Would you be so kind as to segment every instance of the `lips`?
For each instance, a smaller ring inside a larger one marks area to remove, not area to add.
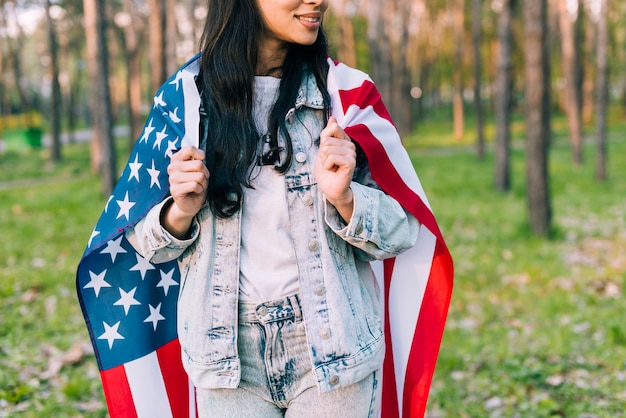
[[[308,14],[296,15],[295,18],[303,22],[312,23],[319,23],[321,19],[321,15],[318,13],[310,13]]]

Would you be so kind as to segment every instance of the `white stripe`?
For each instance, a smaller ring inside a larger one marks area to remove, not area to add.
[[[185,113],[184,117],[185,129],[185,133],[180,146],[199,146],[199,130],[200,114],[199,116],[200,100],[199,93],[195,81],[195,77],[199,71],[199,63],[199,59],[186,67],[183,71],[182,81]]]
[[[190,378],[188,382],[189,386],[189,417],[192,418],[196,418],[196,404],[195,391],[195,387]]]
[[[418,318],[430,272],[436,243],[436,238],[427,228],[421,225],[416,245],[396,258],[389,293],[389,311],[395,374],[398,399],[400,408],[400,416],[402,416],[402,397],[408,361]]]
[[[365,124],[382,145],[391,163],[409,188],[420,197],[426,206],[430,209],[428,200],[406,150],[401,144],[400,138],[395,127],[392,123],[376,114],[371,106],[362,109],[355,105],[351,105],[346,113],[346,119],[343,126],[361,124]]]
[[[336,64],[329,58],[328,60],[330,68],[329,75],[336,80],[336,85],[340,85],[342,90],[349,90],[360,87],[365,81],[372,81],[368,74],[357,69],[349,67],[342,63]],[[332,86],[328,83],[328,89]]]
[[[155,351],[145,356],[125,364],[126,373],[136,410],[139,418],[168,418],[172,417],[171,409],[164,381],[160,371],[160,365]]]

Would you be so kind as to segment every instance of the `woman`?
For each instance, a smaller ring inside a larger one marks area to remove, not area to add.
[[[384,339],[379,308],[379,292],[368,261],[394,257],[415,244],[418,221],[373,182],[363,153],[329,114],[330,100],[326,84],[328,70],[326,41],[321,27],[327,0],[210,0],[203,38],[201,64],[197,83],[202,99],[201,147],[186,146],[173,155],[169,168],[170,195],[135,226],[133,241],[142,255],[157,263],[179,258],[182,278],[178,309],[178,331],[185,369],[195,384],[199,415],[215,417],[331,416],[360,417],[379,416],[380,371],[384,353]]]

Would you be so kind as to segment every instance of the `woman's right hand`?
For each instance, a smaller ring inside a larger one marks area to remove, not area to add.
[[[172,156],[168,169],[170,189],[170,193],[174,202],[168,207],[162,218],[163,225],[170,233],[179,238],[184,238],[187,234],[194,216],[198,213],[206,200],[208,184],[210,174],[204,162],[205,152],[195,147],[190,146],[182,148]]]

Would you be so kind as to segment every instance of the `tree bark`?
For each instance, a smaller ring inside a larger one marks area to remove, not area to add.
[[[332,3],[334,7],[335,15],[337,19],[337,26],[338,34],[337,39],[338,59],[347,65],[353,67],[357,66],[356,52],[354,34],[354,30],[351,17],[346,15],[346,4],[345,0],[338,0]]]
[[[464,134],[464,107],[463,92],[464,88],[463,73],[464,27],[464,0],[455,0],[454,9],[454,30],[455,50],[454,57],[453,80],[454,87],[453,96],[453,123],[454,139],[461,140]]]
[[[548,159],[548,153],[551,139],[550,70],[549,33],[547,18],[547,0],[525,0],[524,5],[524,39],[526,108],[527,154],[526,160],[527,198],[530,226],[534,233],[541,236],[548,236],[551,229],[551,206],[549,186]]]
[[[5,57],[5,41],[4,37],[0,37],[0,115],[8,114],[10,106],[9,98],[7,93],[6,84],[5,74],[7,73],[7,61]],[[6,27],[6,22],[4,12],[4,0],[0,0],[0,27]]]
[[[91,170],[95,173],[99,173],[103,161],[101,129],[98,125],[99,121],[98,114],[102,105],[99,101],[100,94],[97,90],[98,86],[94,82],[99,78],[98,47],[98,35],[96,25],[96,5],[95,0],[84,0],[83,5],[84,11],[87,71],[88,71],[89,87],[91,94],[89,94],[89,102],[90,116],[92,128],[92,138],[90,143],[91,163]]]
[[[596,88],[596,75],[594,62],[598,60],[595,59],[595,53],[597,46],[596,25],[592,23],[591,19],[587,18],[584,30],[584,45],[586,58],[584,62],[583,101],[582,110],[582,116],[584,123],[588,124],[593,122],[594,114],[594,106],[596,102],[595,94]]]
[[[472,31],[474,62],[474,102],[476,121],[477,147],[477,154],[480,159],[484,159],[485,149],[484,119],[481,95],[482,87],[482,56],[481,52],[482,44],[482,0],[472,0]]]
[[[368,26],[367,34],[371,63],[371,75],[375,82],[381,94],[384,103],[391,104],[391,66],[390,47],[389,40],[385,33],[385,25],[383,17],[384,11],[383,2],[376,0],[370,0],[367,8]]]
[[[51,110],[52,128],[52,133],[51,156],[52,161],[58,162],[62,159],[61,144],[61,111],[63,106],[61,94],[61,90],[59,80],[59,62],[58,64],[59,48],[55,25],[50,13],[51,1],[46,0],[46,14],[48,26],[48,39],[50,58],[50,63],[52,90]]]
[[[582,164],[583,157],[582,148],[582,127],[580,102],[578,86],[578,60],[576,44],[575,25],[571,15],[568,10],[567,5],[568,0],[558,0],[558,7],[559,23],[561,35],[561,41],[562,65],[565,95],[565,110],[567,117],[570,140],[572,148],[572,158],[574,163],[578,165]]]
[[[495,108],[496,130],[495,155],[495,183],[496,189],[505,192],[510,190],[511,184],[510,151],[511,100],[512,96],[512,41],[513,37],[512,30],[512,0],[502,0],[502,8],[498,17],[497,29],[498,37],[497,72],[495,86]]]
[[[148,23],[149,37],[149,59],[151,68],[150,75],[150,84],[151,92],[155,93],[162,84],[167,79],[167,72],[165,60],[165,41],[166,25],[165,21],[166,7],[166,0],[148,0],[150,13]]]
[[[109,82],[109,61],[106,36],[105,8],[104,0],[84,0],[84,8],[88,45],[95,45],[95,65],[90,72],[91,80],[90,84],[93,90],[91,95],[94,96],[92,112],[95,132],[100,140],[101,158],[99,169],[102,176],[104,196],[111,194],[117,180],[116,157],[115,144],[113,134],[113,123]]]
[[[176,55],[176,48],[178,36],[178,30],[176,16],[176,10],[177,0],[165,0],[165,13],[164,17],[165,27],[165,33],[166,35],[163,40],[163,46],[165,53],[163,58],[164,60],[164,64],[165,73],[162,82],[165,82],[167,78],[177,70],[180,66]]]
[[[597,67],[598,71],[597,92],[597,106],[596,121],[597,149],[596,178],[600,181],[605,181],[607,177],[607,148],[606,131],[608,104],[608,56],[607,52],[608,44],[608,0],[600,0],[600,10],[598,24],[597,49]]]
[[[130,16],[130,22],[124,29],[124,39],[127,70],[127,90],[128,114],[130,126],[130,139],[131,148],[135,141],[141,134],[142,127],[141,104],[141,74],[140,51],[140,36],[142,24],[133,11],[133,4],[132,0],[124,0],[124,12]]]

